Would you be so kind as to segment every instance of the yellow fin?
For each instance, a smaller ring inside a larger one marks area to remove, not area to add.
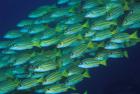
[[[104,47],[105,46],[105,42],[102,42],[98,44],[98,47]]]
[[[38,82],[42,82],[43,80],[43,78],[39,78],[38,81]]]
[[[112,25],[117,25],[117,20],[114,20],[112,21],[111,22]]]
[[[88,94],[87,90],[86,92],[85,90],[84,94]]]
[[[55,52],[57,52],[56,55],[56,56],[60,57],[58,56],[62,56],[61,51],[59,50],[57,51]]]
[[[36,54],[35,50],[31,55],[31,57],[34,57]]]
[[[41,46],[40,47],[40,42],[35,42],[34,41],[33,46],[40,48]]]
[[[124,55],[127,59],[128,57],[128,52],[126,51],[124,51]]]
[[[130,35],[130,38],[134,39],[138,39],[138,31],[136,31]]]
[[[90,78],[90,75],[87,69],[83,74],[84,77],[89,78]]]
[[[89,24],[87,20],[82,26],[85,28],[89,28]]]
[[[115,30],[111,32],[113,35],[117,33],[117,30]]]
[[[68,87],[73,90],[76,90],[76,88],[72,86]]]
[[[81,34],[80,33],[77,37],[77,39],[82,40],[83,38]]]
[[[128,2],[125,0],[124,1],[124,10],[126,11],[130,10]]]
[[[140,38],[139,37],[136,41],[138,44],[140,42]]]
[[[65,69],[62,74],[64,77],[67,77],[68,75],[67,71]]]
[[[89,48],[93,48],[94,46],[93,42],[89,42],[87,46]]]
[[[68,11],[72,13],[76,12],[75,11],[75,7],[73,7],[68,10]]]
[[[107,64],[106,60],[102,60],[104,61],[100,61],[100,64],[104,66],[107,66]]]

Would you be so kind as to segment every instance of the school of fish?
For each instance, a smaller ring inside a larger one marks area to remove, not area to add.
[[[0,94],[16,94],[12,92],[28,91],[45,94],[60,94],[64,92],[68,92],[70,90],[75,90],[76,84],[82,81],[86,78],[90,78],[89,69],[107,65],[109,58],[114,59],[119,58],[128,57],[128,54],[125,48],[133,46],[140,42],[138,35],[140,27],[140,4],[133,0],[58,0],[56,4],[52,5],[45,5],[38,8],[34,10],[29,14],[27,18],[17,23],[16,28],[7,32],[3,37],[4,38],[0,42]]]

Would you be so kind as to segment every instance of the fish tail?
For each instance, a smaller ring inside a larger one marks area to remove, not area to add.
[[[94,46],[93,42],[89,42],[87,46],[89,48],[93,48]]]
[[[33,46],[38,47],[40,48],[41,46],[40,47],[40,42],[35,42],[34,41]]]
[[[124,10],[126,11],[130,10],[129,5],[127,0],[124,0]]]
[[[39,78],[38,81],[38,82],[42,82],[44,79],[43,78]]]
[[[59,50],[57,51],[55,52],[57,52],[56,55],[56,56],[60,57],[58,56],[62,56],[61,51]]]
[[[103,62],[102,60],[100,64],[104,66],[107,66],[107,64],[106,60],[103,60]]]
[[[135,41],[137,41],[138,44],[140,42],[140,38],[139,38]]]
[[[77,89],[73,86],[68,87],[73,90],[75,90]]]
[[[87,69],[83,74],[84,77],[89,78],[90,78],[90,75]]]
[[[102,42],[98,44],[98,47],[104,47],[105,46],[105,42]]]
[[[127,59],[128,57],[128,52],[126,51],[124,51],[124,55]]]
[[[136,31],[130,35],[130,38],[133,39],[139,39],[138,35],[138,31]]]
[[[83,38],[81,34],[78,34],[77,37],[77,39],[82,40],[83,40]]]
[[[66,70],[61,74],[65,77],[69,76],[68,75],[67,71]]]
[[[84,94],[88,94],[87,89],[84,93]]]
[[[87,20],[82,26],[85,28],[89,28],[89,22]]]

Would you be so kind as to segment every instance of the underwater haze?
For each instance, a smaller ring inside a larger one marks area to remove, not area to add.
[[[90,74],[90,78],[88,78],[88,77],[76,85],[76,90],[69,90],[68,92],[60,93],[63,94],[84,94],[85,91],[89,92],[86,94],[140,94],[140,43],[139,43],[134,46],[127,48],[124,49],[128,51],[128,58],[110,59],[107,60],[107,66],[101,66],[93,68],[88,69],[88,71]],[[17,23],[18,23],[22,20],[27,19],[27,16],[34,10],[41,6],[46,5],[55,5],[57,0],[0,0],[0,36],[1,40],[4,40],[3,37],[7,32],[16,28]],[[9,93],[8,91],[8,94],[39,94],[28,90],[26,91],[11,92]],[[139,31],[138,34],[140,32],[139,28],[138,31]],[[1,94],[6,94],[4,93],[0,93]],[[54,93],[50,93],[51,94],[56,94]],[[66,6],[65,3],[64,6]],[[48,93],[46,93],[46,94],[50,94]]]

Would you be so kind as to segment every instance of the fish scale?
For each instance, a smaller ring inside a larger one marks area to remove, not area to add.
[[[88,70],[91,68],[95,68],[100,67],[101,64],[104,67],[108,65],[108,59],[124,58],[122,57],[128,58],[127,48],[135,45],[139,43],[140,39],[138,36],[138,32],[140,28],[140,16],[140,8],[139,10],[140,3],[136,3],[135,1],[131,2],[131,0],[56,0],[55,4],[49,5],[44,5],[34,10],[29,13],[28,17],[22,20],[16,24],[16,28],[8,31],[2,38],[0,42],[0,75],[2,76],[0,80],[0,93],[3,94],[17,93],[21,90],[23,91],[27,91],[31,94],[35,92],[39,92],[45,94],[54,94],[69,93],[68,90],[75,90],[75,86],[86,78],[89,78]],[[87,92],[84,93],[87,94]]]

